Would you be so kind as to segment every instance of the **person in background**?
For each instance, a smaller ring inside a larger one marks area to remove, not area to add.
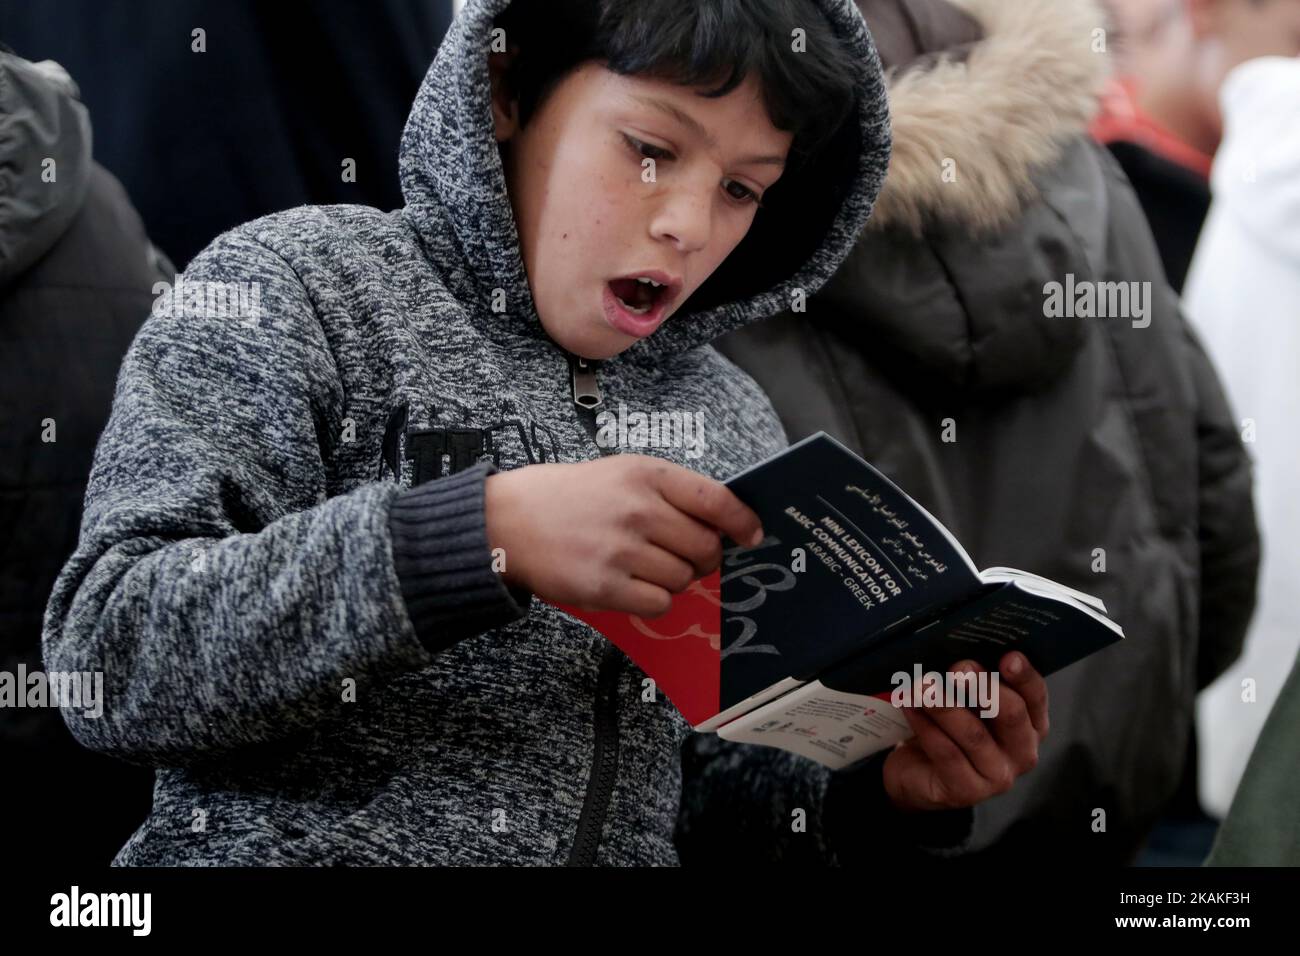
[[[1265,56],[1294,56],[1300,53],[1300,0],[1114,0],[1112,7],[1121,26],[1121,72],[1110,85],[1092,132],[1113,151],[1133,184],[1153,230],[1169,282],[1181,295],[1210,202],[1209,170],[1225,130],[1219,94],[1228,73],[1238,65]],[[1189,739],[1185,774],[1156,841],[1177,844],[1192,834],[1211,831],[1216,821],[1202,806],[1198,795],[1199,749],[1195,727]]]
[[[1155,20],[1162,15],[1162,10],[1168,5],[1168,0],[1105,0],[1112,23],[1110,34],[1112,41],[1111,52],[1117,56],[1119,73],[1126,72],[1127,59],[1141,49],[1135,49],[1133,38],[1146,36]]]
[[[108,417],[120,361],[152,305],[154,284],[172,279],[172,265],[153,248],[121,184],[92,158],[90,117],[68,72],[55,62],[33,63],[0,50],[0,669],[11,682],[12,699],[0,698],[0,763],[5,777],[0,792],[0,818],[6,827],[5,856],[13,860],[56,859],[71,867],[104,865],[149,811],[153,773],[86,750],[75,742],[56,707],[27,706],[30,684],[18,676],[44,673],[40,653],[43,608],[59,570],[75,548],[93,450]]]
[[[1229,811],[1220,828],[1206,866],[1300,866],[1300,774],[1295,773],[1300,761],[1296,728],[1300,726],[1300,662],[1298,658],[1263,727]]]
[[[1044,0],[858,0],[888,70],[894,152],[875,213],[839,273],[798,313],[791,311],[727,336],[719,348],[765,387],[792,442],[824,428],[890,476],[953,531],[980,565],[1021,567],[1101,598],[1127,635],[1122,643],[1048,678],[1054,720],[1037,768],[1012,791],[979,806],[967,860],[1133,862],[1182,775],[1196,694],[1238,655],[1253,604],[1259,545],[1251,502],[1250,465],[1215,373],[1183,320],[1137,199],[1114,159],[1087,132],[1106,78],[1107,58],[1092,49],[1093,31],[1106,21],[1097,2]],[[1093,317],[1074,307],[1052,309],[1048,291],[1123,282],[1129,307]],[[725,828],[728,810],[720,801],[711,819]]]
[[[1123,73],[1110,85],[1093,128],[1094,135],[1111,149],[1132,182],[1155,235],[1169,283],[1180,293],[1210,201],[1208,180],[1213,157],[1224,132],[1218,93],[1228,72],[1241,63],[1263,56],[1294,56],[1300,53],[1300,0],[1144,0],[1134,9],[1118,14],[1126,28],[1123,39]]]
[[[181,269],[220,232],[263,215],[306,204],[356,203],[391,209],[403,205],[395,160],[409,105],[451,19],[451,0],[369,0],[365,4],[324,0],[290,4],[248,0],[51,0],[0,0],[0,34],[24,57],[58,59],[79,81],[96,124],[98,160],[121,179],[155,241]]]
[[[1244,438],[1255,459],[1256,491],[1264,547],[1259,606],[1242,659],[1202,695],[1197,713],[1201,750],[1201,796],[1208,809],[1225,814],[1266,716],[1277,701],[1274,721],[1293,711],[1296,703],[1279,701],[1281,686],[1300,648],[1300,617],[1295,590],[1300,578],[1300,508],[1294,483],[1300,472],[1300,375],[1300,183],[1300,58],[1260,58],[1240,66],[1230,75],[1222,90],[1225,138],[1216,158],[1212,180],[1214,199],[1192,266],[1185,297],[1185,309],[1223,375]],[[1283,760],[1282,738],[1274,736],[1275,764],[1253,758],[1258,787],[1267,787],[1271,775],[1296,776],[1295,748]],[[1285,812],[1297,814],[1294,803]]]

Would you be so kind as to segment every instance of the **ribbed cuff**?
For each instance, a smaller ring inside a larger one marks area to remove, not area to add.
[[[859,766],[832,773],[824,803],[825,836],[841,864],[881,862],[883,854],[934,856],[956,856],[968,850],[973,832],[974,815],[971,808],[948,810],[904,812],[893,805],[884,787],[883,769],[888,750],[870,758]]]
[[[489,462],[481,462],[462,471],[403,491],[392,502],[389,520],[394,564],[410,618],[420,642],[432,653],[439,653],[461,640],[518,620],[527,615],[533,595],[526,590],[508,586],[494,569],[486,531],[485,480],[497,469]]]

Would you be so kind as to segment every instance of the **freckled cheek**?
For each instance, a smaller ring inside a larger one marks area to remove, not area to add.
[[[629,254],[628,247],[635,244],[635,237],[647,235],[649,210],[643,190],[653,188],[643,185],[635,168],[631,172],[614,160],[605,162],[600,144],[581,149],[576,141],[571,148],[561,148],[552,155],[547,195],[538,212],[545,217],[542,232],[547,238],[545,254],[548,274],[565,276],[573,287],[586,286],[588,277],[603,278],[626,266]]]
[[[599,261],[624,242],[635,222],[630,217],[636,215],[636,209],[626,200],[626,187],[598,179],[591,182],[590,188],[583,190],[573,206],[574,213],[570,218],[570,223],[584,239],[583,243],[593,261]]]

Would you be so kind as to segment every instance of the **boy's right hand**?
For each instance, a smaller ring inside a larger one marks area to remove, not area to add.
[[[691,582],[719,568],[722,556],[720,533],[751,547],[764,537],[759,517],[723,484],[673,463],[647,456],[623,454],[583,463],[535,465],[491,475],[486,480],[486,518],[489,547],[504,549],[506,583],[526,589],[549,603],[568,604],[588,610],[618,610],[650,619],[669,611],[673,594],[683,592]]]

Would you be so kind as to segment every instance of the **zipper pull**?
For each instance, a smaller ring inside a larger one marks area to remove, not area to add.
[[[575,404],[584,409],[593,410],[604,404],[596,373],[600,363],[570,354],[569,359],[572,377],[572,393]]]

